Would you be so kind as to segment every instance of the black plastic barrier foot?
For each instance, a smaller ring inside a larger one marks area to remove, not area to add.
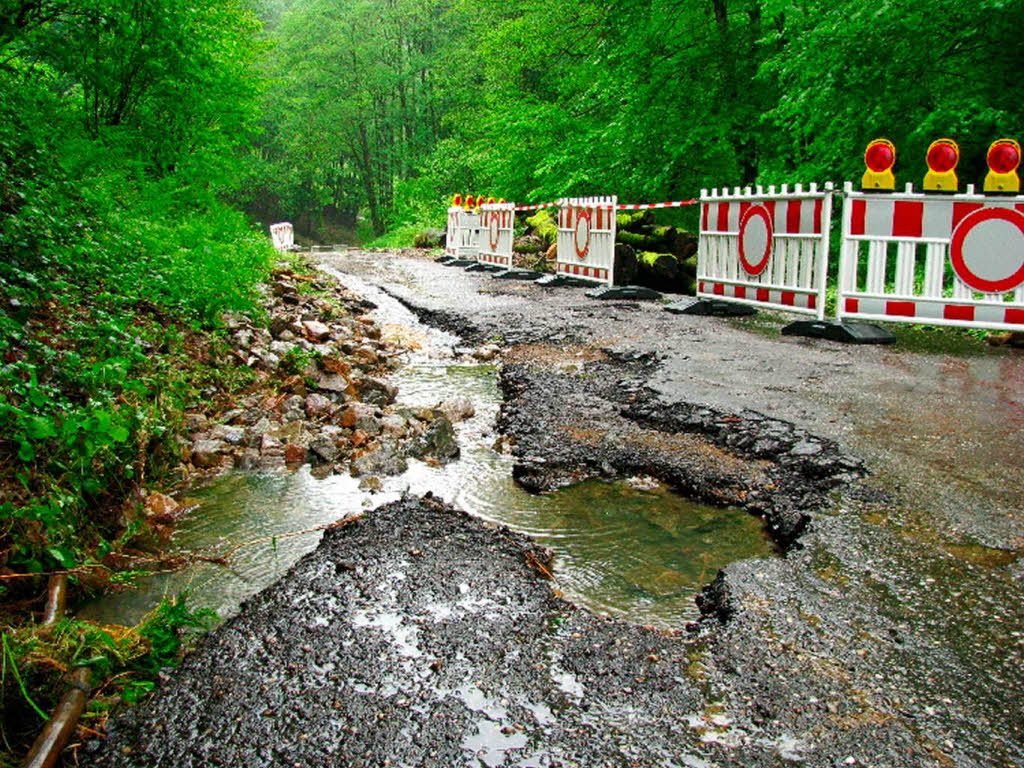
[[[503,271],[505,268],[494,264],[479,262],[477,262],[467,267],[466,267],[464,271],[469,272],[492,272]]]
[[[749,316],[757,314],[757,309],[748,305],[731,302],[714,300],[691,298],[685,298],[665,306],[665,311],[677,314],[704,316],[732,317]]]
[[[445,262],[445,266],[460,267],[464,267],[472,265],[478,263],[474,260],[466,259],[459,259],[457,258],[450,261]]]
[[[597,299],[606,300],[623,299],[646,300],[658,300],[662,298],[660,293],[649,288],[629,285],[631,286],[604,286],[586,292],[586,296]]]
[[[853,344],[890,344],[896,341],[895,336],[878,325],[867,323],[841,323],[822,321],[798,321],[784,327],[781,332],[784,336],[801,336]]]
[[[438,263],[445,264],[455,259],[455,257],[449,254],[445,254],[436,258],[435,261]]]
[[[545,273],[535,271],[526,269],[506,269],[493,275],[494,279],[524,280],[531,281],[539,280],[545,276]]]
[[[580,287],[593,286],[594,282],[562,274],[549,274],[536,281],[536,285],[541,285],[546,287],[569,286]]]

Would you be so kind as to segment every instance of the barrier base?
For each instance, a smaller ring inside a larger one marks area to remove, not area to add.
[[[493,275],[493,279],[500,279],[521,280],[534,281],[539,280],[545,276],[545,273],[524,269],[506,269]]]
[[[445,254],[436,258],[435,262],[439,263],[444,264],[450,261],[454,260],[455,257],[449,254]]]
[[[593,298],[604,300],[623,299],[646,300],[660,300],[663,296],[658,292],[647,287],[628,285],[630,286],[604,286],[586,292],[586,296]]]
[[[536,284],[548,287],[567,286],[582,287],[595,286],[595,281],[585,280],[577,277],[561,274],[549,274],[536,281]]]
[[[878,325],[867,323],[842,323],[822,321],[798,321],[784,327],[781,332],[784,336],[801,336],[813,338],[818,338],[850,344],[890,344],[896,341],[895,336]]]
[[[493,272],[504,271],[505,268],[498,265],[480,262],[475,262],[475,263],[465,268],[465,272]]]
[[[731,302],[715,300],[691,298],[685,298],[667,305],[664,310],[676,314],[703,316],[734,317],[757,315],[757,311],[753,306]]]
[[[468,259],[462,259],[456,258],[451,260],[444,263],[445,266],[464,267],[472,265],[478,263],[474,260]]]

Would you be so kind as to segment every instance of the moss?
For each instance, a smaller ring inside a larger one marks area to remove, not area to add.
[[[557,241],[558,229],[556,216],[553,209],[540,209],[534,216],[527,218],[526,222],[530,229],[532,234],[540,238],[547,247],[553,244]]]

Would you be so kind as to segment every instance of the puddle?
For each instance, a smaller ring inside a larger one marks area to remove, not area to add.
[[[695,504],[654,483],[589,481],[550,494],[530,495],[518,487],[511,478],[512,458],[495,450],[494,426],[501,399],[494,367],[467,364],[454,356],[458,338],[423,326],[397,301],[355,277],[335,273],[341,282],[379,305],[373,314],[389,333],[417,340],[405,366],[391,379],[399,388],[399,403],[426,406],[457,395],[473,401],[477,415],[458,425],[463,458],[444,467],[432,467],[413,459],[405,475],[384,479],[382,491],[373,493],[359,488],[359,480],[341,474],[317,480],[306,466],[294,472],[230,473],[187,495],[199,507],[177,529],[171,542],[179,549],[215,553],[249,541],[232,555],[230,569],[203,562],[174,573],[152,575],[139,580],[138,589],[105,597],[82,608],[82,616],[109,623],[133,624],[162,598],[190,589],[192,606],[214,608],[222,618],[236,613],[240,602],[279,578],[299,557],[317,547],[320,531],[289,535],[362,512],[408,493],[430,492],[481,518],[523,532],[554,551],[555,586],[570,599],[602,614],[613,614],[641,624],[676,628],[697,616],[693,596],[723,566],[734,560],[772,555],[773,549],[760,521],[741,510],[713,508]],[[407,653],[414,651],[414,637],[402,637],[397,641]]]

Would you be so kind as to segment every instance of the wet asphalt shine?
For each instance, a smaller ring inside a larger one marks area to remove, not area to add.
[[[466,346],[494,343],[501,349],[499,430],[511,445],[511,474],[526,491],[543,492],[584,481],[651,477],[697,502],[740,509],[762,518],[780,556],[738,559],[720,570],[697,597],[699,619],[670,630],[597,614],[565,598],[551,550],[491,520],[467,514],[429,493],[410,494],[339,525],[277,581],[244,603],[240,612],[208,636],[151,698],[113,720],[110,739],[81,753],[82,764],[130,766],[284,765],[575,766],[1014,766],[1024,764],[1024,504],[1024,355],[1005,350],[965,357],[780,337],[772,317],[743,322],[670,315],[654,302],[588,300],[579,288],[546,288],[441,266],[425,258],[354,251],[319,255],[330,268],[382,287],[427,323],[457,335]]]

